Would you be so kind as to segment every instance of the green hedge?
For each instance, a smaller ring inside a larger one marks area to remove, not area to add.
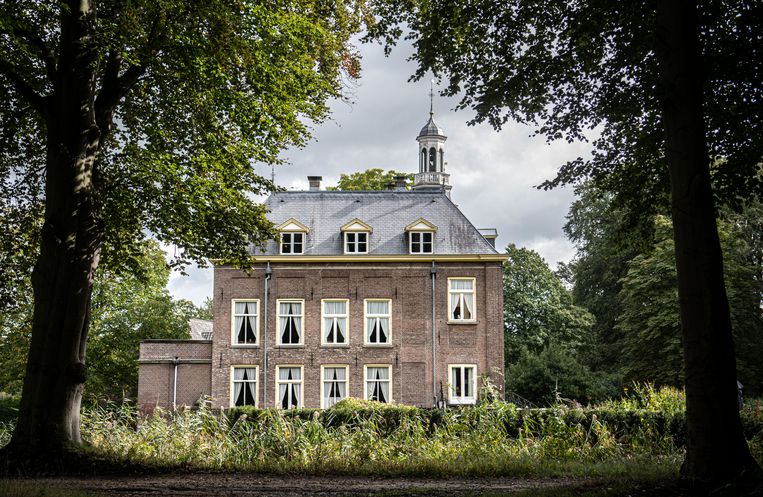
[[[336,428],[344,425],[351,429],[362,424],[373,423],[381,435],[388,434],[405,422],[419,422],[431,432],[441,425],[452,423],[464,424],[478,430],[483,418],[490,417],[493,421],[497,415],[502,422],[508,436],[513,438],[526,437],[539,437],[557,434],[567,427],[580,427],[587,432],[594,433],[592,427],[595,423],[604,426],[622,443],[631,443],[634,439],[665,440],[680,448],[686,443],[686,422],[683,412],[669,413],[646,409],[578,408],[519,409],[508,404],[497,404],[493,406],[472,408],[466,407],[445,410],[404,406],[339,406],[329,409],[299,409],[286,411],[245,407],[229,409],[226,414],[230,422],[266,422],[274,416],[282,416],[288,419],[298,419],[303,421],[316,420],[328,428]],[[763,436],[763,409],[747,408],[740,413],[745,437],[750,440],[757,436]]]

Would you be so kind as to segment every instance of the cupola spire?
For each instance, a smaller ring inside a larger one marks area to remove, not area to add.
[[[444,144],[447,139],[443,131],[434,121],[433,103],[434,99],[433,81],[430,81],[430,104],[429,119],[419,133],[416,139],[418,143],[419,171],[415,176],[413,189],[437,189],[444,190],[446,194],[450,196],[449,174],[445,173],[444,168],[445,163],[444,159],[445,153]]]

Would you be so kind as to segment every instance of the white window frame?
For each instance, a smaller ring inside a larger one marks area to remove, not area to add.
[[[364,365],[363,376],[363,397],[365,400],[369,400],[368,391],[368,385],[369,381],[376,381],[374,380],[368,380],[368,368],[387,368],[389,373],[389,377],[387,381],[389,385],[389,397],[386,403],[393,403],[393,372],[391,364],[368,364]]]
[[[344,369],[345,371],[345,399],[350,397],[349,386],[349,365],[345,364],[326,364],[320,366],[320,386],[321,408],[326,409],[333,406],[326,405],[325,399],[325,393],[326,383],[331,383],[331,380],[326,380],[324,376],[325,370],[329,368]]]
[[[371,298],[363,300],[363,315],[364,337],[364,345],[367,346],[387,347],[392,345],[392,299],[378,298]],[[385,316],[388,320],[387,341],[383,342],[370,342],[369,339],[368,318],[384,318]],[[388,310],[387,314],[368,314],[368,302],[387,302],[388,306]]]
[[[344,255],[369,254],[370,236],[370,231],[345,231],[343,236],[344,246]],[[361,251],[357,250],[358,246],[360,243],[359,239],[359,235],[365,235],[365,251]],[[351,243],[349,240],[349,235],[353,235],[355,238],[354,242]],[[355,250],[353,251],[348,250],[349,246],[354,246]]]
[[[283,364],[281,365],[277,365],[275,369],[275,404],[279,410],[284,408],[281,405],[279,391],[279,386],[283,384],[300,384],[300,393],[297,406],[289,408],[287,409],[300,409],[304,407],[304,366],[297,364]],[[300,371],[300,381],[292,380],[280,380],[280,370],[283,368],[298,368]]]
[[[435,231],[410,231],[408,236],[409,240],[409,253],[413,255],[424,254],[434,254]],[[425,234],[429,234],[431,238],[430,242],[430,246],[431,250],[427,252],[424,249],[424,244],[426,243],[423,239]],[[415,234],[419,236],[419,241],[414,243],[414,238]],[[419,245],[420,251],[414,251],[414,245]]]
[[[476,277],[450,277],[447,279],[448,291],[448,323],[477,323],[477,306],[476,283]],[[457,319],[453,317],[452,299],[451,297],[453,293],[466,294],[472,294],[472,317],[469,319],[462,319],[464,318]],[[452,290],[451,285],[451,281],[464,281],[469,279],[472,283],[472,287],[471,291],[467,290]]]
[[[472,405],[476,403],[477,395],[477,364],[448,364],[448,403],[452,405]],[[456,396],[455,391],[455,386],[452,382],[453,378],[453,370],[460,367],[461,371],[462,390],[464,383],[464,376],[463,371],[467,368],[472,369],[471,388],[472,395],[468,396],[464,395]]]
[[[231,347],[254,348],[259,347],[260,341],[259,325],[260,317],[260,303],[259,299],[231,299]],[[257,311],[254,315],[256,316],[255,323],[255,344],[245,343],[239,343],[237,340],[238,331],[235,325],[235,318],[238,316],[244,316],[244,314],[236,314],[236,303],[253,303],[256,305]]]
[[[255,369],[255,388],[254,401],[255,399],[254,408],[259,406],[259,365],[236,364],[230,366],[230,390],[229,401],[230,407],[237,407],[235,404],[235,383],[237,382],[235,379],[235,369]],[[251,383],[251,379],[247,382]]]
[[[350,325],[349,318],[349,299],[334,299],[328,298],[321,300],[321,342],[322,346],[339,347],[348,347],[350,339],[349,334]],[[328,318],[333,318],[335,322],[337,318],[345,318],[345,329],[344,333],[345,337],[345,341],[340,343],[335,341],[331,342],[326,342],[326,336],[325,319]],[[324,306],[326,302],[345,302],[345,314],[326,314]]]
[[[284,347],[299,347],[304,346],[305,313],[305,303],[304,299],[276,299],[276,312],[277,316],[276,323],[277,345]],[[301,308],[300,321],[300,328],[299,332],[300,336],[300,341],[297,343],[282,343],[281,322],[287,315],[281,315],[280,310],[280,303],[289,303],[300,304]]]
[[[279,238],[279,255],[302,255],[304,254],[306,238],[306,232],[302,231],[281,231]],[[299,252],[294,251],[295,240],[294,239],[294,235],[301,235],[302,240],[301,243],[302,250]],[[290,235],[292,240],[287,244],[284,241],[284,235]],[[291,248],[289,252],[283,252],[284,245],[287,245]]]

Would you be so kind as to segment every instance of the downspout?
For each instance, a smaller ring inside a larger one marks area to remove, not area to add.
[[[267,408],[268,382],[268,343],[269,334],[268,330],[269,316],[268,308],[269,292],[269,282],[272,276],[272,269],[268,261],[265,271],[264,288],[264,311],[263,350],[263,408]]]
[[[435,286],[437,269],[434,261],[433,260],[430,272],[431,277],[432,303],[432,377],[433,407],[438,407],[437,398],[437,379],[436,342],[437,338],[436,325],[436,301]]]
[[[173,412],[176,411],[177,403],[177,391],[178,373],[178,369],[179,357],[175,356],[172,362],[174,366],[174,370],[173,393],[173,400],[172,404],[173,408]]]

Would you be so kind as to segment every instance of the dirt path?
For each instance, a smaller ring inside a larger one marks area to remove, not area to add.
[[[467,496],[483,494],[498,495],[537,489],[552,490],[557,487],[584,486],[592,481],[584,479],[572,479],[482,478],[460,479],[324,476],[282,476],[247,474],[197,474],[146,476],[47,478],[37,479],[33,481],[53,489],[83,490],[97,496],[140,497],[166,496],[175,497],[199,497],[204,496],[243,497],[370,496],[386,497],[421,496]]]

